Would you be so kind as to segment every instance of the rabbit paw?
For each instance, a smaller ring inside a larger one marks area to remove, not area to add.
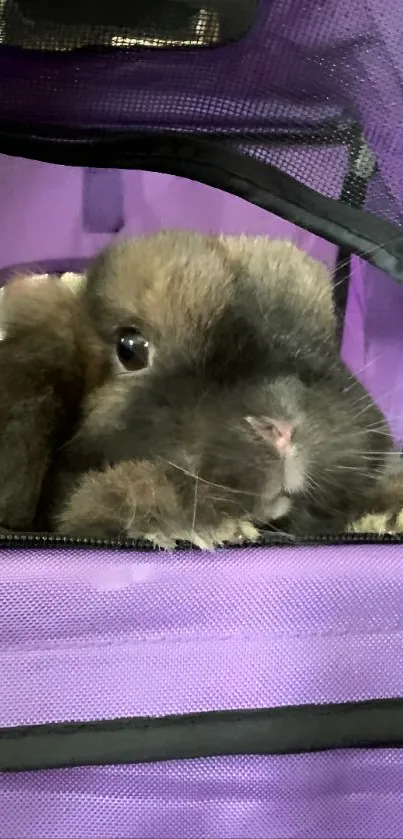
[[[389,512],[381,513],[370,513],[363,516],[352,524],[348,529],[350,532],[359,533],[371,533],[379,535],[384,534],[403,533],[403,510],[400,510],[397,514]]]
[[[146,538],[162,547],[174,548],[176,541],[182,541],[187,542],[203,550],[210,550],[228,544],[240,544],[257,541],[259,537],[259,532],[249,520],[239,520],[227,518],[217,526],[209,528],[196,528],[193,530],[180,530],[175,533],[175,538],[168,544],[162,544],[163,534],[148,534]]]
[[[184,527],[182,511],[175,490],[164,474],[154,463],[136,461],[123,463],[100,472],[90,472],[82,479],[64,506],[56,521],[55,528],[58,533],[76,538],[119,539],[131,539],[146,540],[161,548],[173,549],[178,541],[190,542],[199,548],[210,550],[225,543],[237,543],[257,541],[258,531],[249,521],[227,519],[218,526],[194,528]]]

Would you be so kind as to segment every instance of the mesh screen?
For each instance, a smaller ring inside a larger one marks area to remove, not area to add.
[[[214,135],[263,162],[272,163],[321,193],[356,205],[366,199],[366,208],[397,223],[402,222],[403,155],[399,144],[403,120],[403,7],[391,1],[369,0],[352,6],[349,0],[262,0],[257,8],[247,0],[232,4],[219,0],[205,8],[173,3],[129,6],[103,4],[95,14],[93,3],[72,3],[51,13],[52,5],[46,0],[2,0],[0,35],[0,71],[3,83],[0,92],[0,126],[15,122],[89,130],[182,131]],[[374,156],[367,199],[360,183],[350,179],[348,191],[342,189],[349,167],[361,160],[363,148]]]

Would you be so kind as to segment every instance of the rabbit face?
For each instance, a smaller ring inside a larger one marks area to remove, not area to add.
[[[182,232],[169,232],[119,243],[101,254],[90,270],[81,301],[109,356],[112,373],[86,400],[82,425],[64,452],[58,469],[70,478],[56,525],[65,533],[150,536],[162,543],[171,543],[174,533],[195,537],[203,545],[219,540],[217,534],[238,532],[229,522],[267,524],[295,533],[341,530],[360,510],[382,467],[391,444],[384,419],[365,390],[352,378],[339,359],[330,280],[324,268],[288,242],[246,237],[205,237]]]

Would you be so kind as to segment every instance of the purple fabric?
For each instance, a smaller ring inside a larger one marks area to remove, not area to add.
[[[120,232],[124,226],[123,192],[122,175],[119,171],[93,168],[85,170],[83,178],[83,227],[85,231],[96,233],[108,233],[115,234]]]
[[[3,836],[12,839],[157,839],[403,839],[403,755],[401,751],[379,750],[268,758],[246,757],[177,762],[140,766],[94,767],[0,777],[0,816]]]
[[[397,445],[401,446],[403,442],[403,381],[401,360],[403,349],[403,288],[393,280],[355,257],[352,262],[350,295],[345,320],[343,351],[344,358],[373,395],[387,417]]]
[[[230,551],[177,553],[44,550],[3,550],[0,555],[0,726],[148,714],[153,715],[230,708],[245,708],[403,696],[403,668],[400,664],[403,641],[403,567],[401,546],[370,546],[315,548],[249,549]]]
[[[113,233],[105,230],[105,221],[97,222],[98,232],[83,225],[83,199],[91,198],[90,214],[95,215],[95,191],[89,194],[88,180],[84,178],[82,169],[53,165],[0,155],[0,195],[7,208],[0,226],[0,269],[8,269],[20,263],[41,264],[46,260],[88,259],[112,240]],[[181,178],[149,172],[125,171],[120,174],[118,194],[122,188],[123,221],[122,235],[135,235],[154,232],[159,229],[180,227],[208,232],[265,234],[291,238],[304,249],[324,260],[330,267],[334,266],[336,250],[333,245],[243,200],[213,188]],[[97,189],[102,181],[103,190],[97,193],[98,212],[107,212],[106,206],[110,200],[111,180],[108,172],[108,180],[97,181]],[[113,196],[114,207],[118,204],[115,190]],[[112,178],[112,186],[116,189],[116,180]],[[84,218],[88,217],[88,206]]]
[[[323,260],[332,268],[335,262],[336,249],[333,245],[241,199],[227,194],[222,191],[182,178],[147,172],[127,171],[121,172],[116,191],[116,179],[101,177],[96,185],[104,188],[95,194],[95,190],[90,192],[82,169],[53,165],[0,155],[0,196],[7,209],[0,226],[0,269],[8,269],[20,263],[38,264],[38,268],[47,260],[87,259],[111,241],[113,233],[105,229],[105,221],[97,222],[98,232],[83,225],[83,219],[96,213],[95,198],[98,205],[98,213],[106,213],[112,190],[114,207],[123,204],[123,218],[122,235],[136,235],[154,232],[162,228],[183,228],[209,232],[264,234],[292,239],[304,249]],[[91,207],[83,210],[83,200],[91,197]]]
[[[133,714],[157,714],[227,708],[246,708],[295,703],[336,701],[403,695],[403,566],[400,547],[359,546],[342,548],[253,549],[218,552],[212,556],[196,552],[177,554],[51,550],[4,550],[0,555],[0,671],[2,675],[0,722],[2,726],[67,719],[77,720]],[[0,832],[8,839],[173,839],[279,839],[403,837],[403,752],[399,751],[347,752],[291,757],[246,757],[157,764],[150,766],[90,768],[0,776]]]

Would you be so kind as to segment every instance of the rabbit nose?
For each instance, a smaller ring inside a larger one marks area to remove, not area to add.
[[[284,422],[279,422],[275,421],[277,422],[272,422],[272,431],[273,441],[279,450],[286,451],[290,446],[292,438],[293,429],[290,423]]]
[[[294,428],[290,422],[283,420],[276,420],[270,417],[246,417],[245,419],[258,435],[266,442],[276,447],[279,452],[283,455],[287,454],[291,445]]]

